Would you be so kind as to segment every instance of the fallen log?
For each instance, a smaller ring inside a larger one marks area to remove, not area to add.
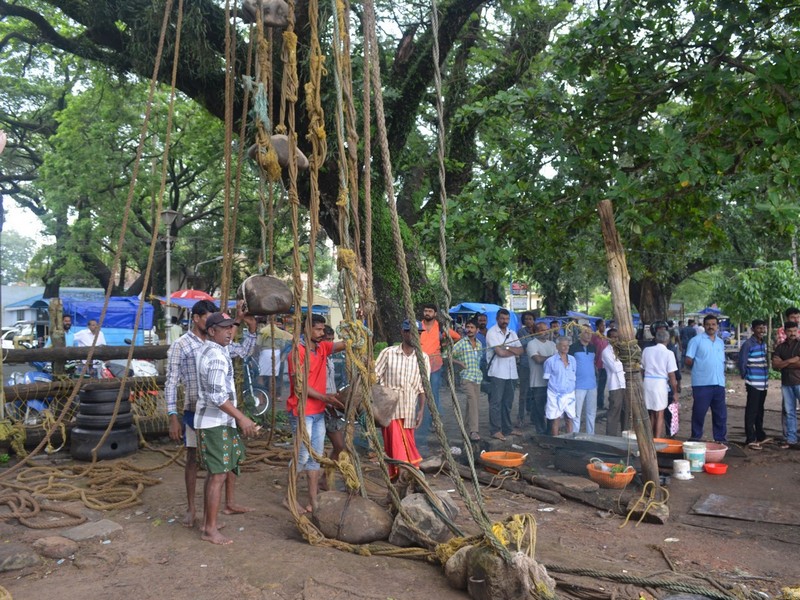
[[[598,509],[610,511],[622,515],[627,514],[626,507],[630,499],[637,497],[639,492],[623,490],[620,494],[617,490],[612,490],[614,496],[593,492],[581,492],[568,487],[543,476],[532,474],[524,474],[523,478],[535,486],[556,492],[567,499],[574,500]]]
[[[80,380],[61,380],[47,383],[25,384],[2,387],[6,402],[23,401],[40,398],[57,397],[66,397]],[[141,388],[148,389],[157,386],[162,389],[167,377],[160,376],[155,378],[149,377],[134,377],[122,379],[84,380],[81,390],[117,389],[123,383],[131,389]]]
[[[12,349],[3,351],[3,363],[8,364],[13,364],[33,362],[44,362],[78,360],[86,360],[92,347],[65,347],[61,348],[51,347],[49,348],[21,349]],[[127,359],[131,346],[96,346],[92,356],[93,360],[102,360]],[[133,346],[133,358],[147,360],[166,359],[169,345]]]
[[[563,498],[558,492],[534,487],[525,482],[513,481],[508,479],[504,480],[499,479],[488,473],[481,471],[476,471],[479,482],[484,485],[492,485],[510,492],[524,495],[531,498],[550,504],[558,504],[562,502]],[[471,480],[472,476],[469,467],[462,465],[458,465],[459,475],[465,479]]]

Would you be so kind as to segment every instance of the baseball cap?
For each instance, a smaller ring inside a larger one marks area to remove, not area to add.
[[[222,327],[226,327],[233,326],[235,323],[234,319],[230,317],[227,313],[219,312],[215,312],[210,315],[207,319],[205,325],[207,329],[214,326]]]
[[[411,320],[410,322],[408,319],[404,320],[401,327],[403,331],[410,331],[411,329]],[[418,330],[419,331],[423,331],[422,325],[419,321],[415,321],[416,326]]]

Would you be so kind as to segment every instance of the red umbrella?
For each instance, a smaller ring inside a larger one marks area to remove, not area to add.
[[[170,295],[170,299],[175,300],[181,299],[198,301],[203,300],[215,301],[213,297],[207,293],[201,290],[189,289],[184,290],[177,290]]]

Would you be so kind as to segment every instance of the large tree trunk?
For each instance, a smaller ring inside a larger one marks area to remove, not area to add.
[[[631,282],[630,291],[630,301],[635,304],[639,312],[641,321],[645,323],[651,323],[661,320],[666,320],[670,297],[674,288],[672,284],[658,282],[649,277],[645,277],[639,280]]]

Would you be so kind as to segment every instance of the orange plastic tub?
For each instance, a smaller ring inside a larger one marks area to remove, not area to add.
[[[728,465],[723,463],[709,463],[705,463],[703,468],[707,473],[717,475],[721,475],[726,473],[728,469]]]
[[[683,442],[679,440],[672,439],[666,438],[654,438],[654,443],[659,443],[666,444],[668,447],[658,450],[659,453],[668,454],[683,454]]]
[[[523,464],[528,455],[516,452],[495,451],[489,452],[483,451],[480,456],[480,459],[487,471],[496,473],[500,470],[508,468],[517,468]]]

